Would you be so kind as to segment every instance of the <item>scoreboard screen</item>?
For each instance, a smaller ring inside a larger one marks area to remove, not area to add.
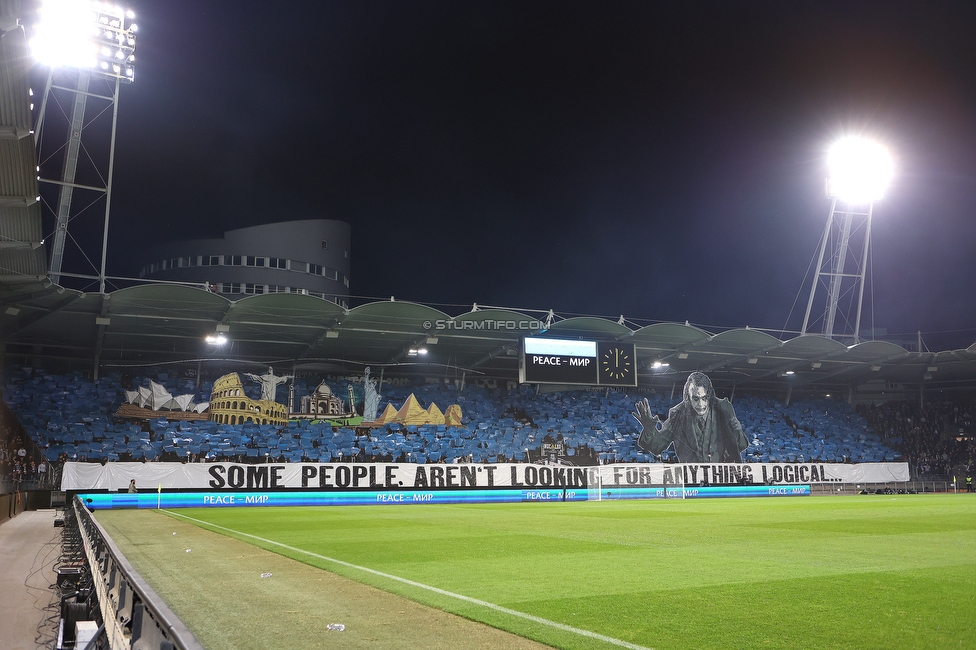
[[[617,342],[604,342],[525,337],[520,360],[520,383],[545,383],[602,386],[636,386],[636,357],[634,344],[624,344]]]

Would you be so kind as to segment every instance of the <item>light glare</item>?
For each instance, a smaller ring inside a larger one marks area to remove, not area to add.
[[[39,9],[40,23],[37,27],[35,38],[31,40],[32,51],[35,58],[46,65],[90,68],[95,66],[97,49],[93,38],[99,34],[90,2],[75,0],[46,0]]]
[[[881,144],[859,137],[848,137],[839,141],[832,146],[828,155],[828,194],[848,203],[869,203],[882,199],[894,173],[893,159],[887,149]]]
[[[126,28],[123,9],[86,0],[43,0],[38,12],[40,23],[33,28],[35,33],[30,42],[32,56],[39,62],[52,67],[67,67],[107,71],[112,70],[116,76],[128,81],[134,76],[129,72],[123,78],[123,67],[111,66],[111,59],[128,60],[136,47],[132,26]],[[108,58],[109,66],[103,65]]]

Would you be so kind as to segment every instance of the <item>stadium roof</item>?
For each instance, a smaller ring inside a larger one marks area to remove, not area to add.
[[[29,72],[30,64],[25,31],[5,15],[0,18],[0,28],[3,32],[0,42],[0,304],[9,303],[13,296],[43,291],[52,283],[46,280],[47,270],[43,241],[33,133],[31,127]]]
[[[355,373],[370,365],[374,373],[454,377],[477,376],[517,379],[520,341],[525,335],[634,343],[637,351],[640,385],[664,385],[683,380],[689,371],[703,370],[716,382],[745,387],[796,386],[828,390],[856,386],[875,380],[928,387],[971,386],[976,375],[976,347],[945,352],[911,352],[889,342],[869,341],[850,346],[815,334],[782,340],[763,331],[747,328],[711,333],[689,324],[657,323],[635,329],[608,319],[591,317],[553,318],[549,323],[515,310],[485,309],[454,315],[421,304],[391,300],[367,303],[348,310],[320,298],[297,294],[259,294],[232,301],[199,288],[159,283],[123,289],[108,294],[84,293],[66,289],[22,295],[0,312],[0,326],[7,359],[24,359],[33,363],[103,369],[183,363],[274,365],[284,370],[303,369],[334,373]],[[224,332],[230,341],[220,348],[205,343],[206,335]],[[410,354],[425,347],[427,354]]]

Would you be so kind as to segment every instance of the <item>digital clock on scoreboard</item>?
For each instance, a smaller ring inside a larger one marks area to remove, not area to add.
[[[583,385],[636,386],[636,358],[634,345],[615,342],[603,342],[526,337],[523,342],[520,369],[520,382],[525,383],[545,383]]]

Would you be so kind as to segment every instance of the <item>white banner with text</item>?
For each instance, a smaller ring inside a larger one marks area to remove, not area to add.
[[[94,490],[117,491],[127,489],[131,480],[135,480],[137,489],[262,490],[290,489],[313,490],[379,489],[385,490],[519,488],[525,487],[570,488],[666,486],[694,485],[701,486],[904,482],[910,480],[908,464],[903,462],[854,464],[808,463],[678,464],[619,464],[585,467],[532,464],[284,463],[254,464],[222,463],[169,463],[111,462],[106,464],[70,462],[64,465],[61,488],[65,491]]]

